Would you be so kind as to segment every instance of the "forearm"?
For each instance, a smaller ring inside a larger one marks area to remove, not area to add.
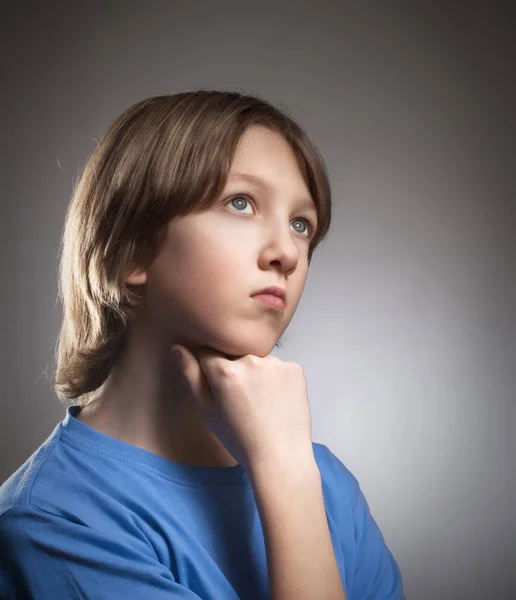
[[[271,600],[346,600],[335,556],[325,511],[320,473],[312,453],[307,453],[307,457],[301,460],[273,461],[254,471],[250,477],[264,533]]]

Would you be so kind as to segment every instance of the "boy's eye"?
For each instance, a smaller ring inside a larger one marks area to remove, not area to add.
[[[250,199],[244,194],[239,194],[231,197],[225,204],[225,206],[231,204],[234,208],[238,208],[232,203],[238,200],[240,204],[239,208],[244,208],[242,205],[246,203],[250,203]],[[307,221],[308,225],[308,235],[304,237],[310,238],[316,229],[315,223],[312,217],[308,215],[304,215],[295,219],[295,221],[302,220]],[[301,231],[297,233],[302,233]]]

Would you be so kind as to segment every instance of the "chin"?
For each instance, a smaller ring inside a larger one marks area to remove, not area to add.
[[[284,327],[273,327],[270,323],[258,322],[251,323],[232,318],[230,319],[219,319],[214,327],[210,322],[197,327],[196,341],[192,346],[210,348],[222,354],[229,360],[234,360],[250,354],[264,359],[273,351],[283,332]]]
[[[234,360],[249,354],[262,358],[266,357],[274,349],[277,339],[275,338],[268,340],[250,340],[247,344],[244,340],[232,341],[226,340],[222,343],[217,344],[214,348],[226,356],[230,360]]]

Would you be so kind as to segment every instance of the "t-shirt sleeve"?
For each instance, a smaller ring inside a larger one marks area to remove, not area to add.
[[[354,496],[353,510],[355,527],[356,546],[357,550],[355,566],[354,580],[351,597],[363,600],[406,600],[404,595],[400,570],[392,554],[386,545],[382,534],[370,511],[369,506],[356,480],[356,490]]]
[[[53,600],[57,598],[76,599],[114,600],[125,599],[168,600],[176,599],[199,600],[199,596],[187,588],[175,582],[171,571],[152,556],[152,549],[143,538],[121,532],[116,534],[98,531],[79,523],[46,512],[34,506],[10,508],[0,519],[0,598],[11,600]]]

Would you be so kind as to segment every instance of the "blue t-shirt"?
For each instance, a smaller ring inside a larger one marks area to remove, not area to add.
[[[243,467],[209,468],[182,465],[100,433],[75,418],[81,408],[76,405],[68,408],[66,415],[43,444],[0,486],[0,598],[12,600],[110,599],[165,600],[179,599],[226,600],[261,600],[269,597],[265,546],[262,527],[248,476]],[[313,442],[314,455],[322,477],[324,502],[336,558],[348,600],[404,600],[400,571],[370,511],[356,478],[325,445]]]

